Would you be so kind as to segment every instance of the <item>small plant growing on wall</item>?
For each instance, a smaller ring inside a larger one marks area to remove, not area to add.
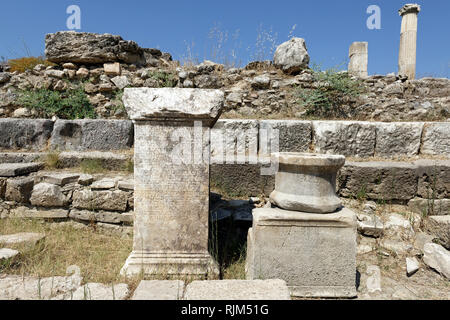
[[[307,115],[314,116],[340,117],[346,114],[345,108],[349,106],[355,98],[364,92],[365,88],[361,81],[353,78],[345,71],[339,71],[339,68],[337,67],[322,71],[319,66],[315,65],[312,68],[312,76],[316,86],[313,88],[307,88],[297,87],[294,93],[301,107],[305,109]]]
[[[149,78],[153,79],[156,83],[158,88],[169,87],[174,87],[176,86],[178,81],[175,75],[167,72],[161,71],[149,71],[148,74]]]
[[[55,116],[63,119],[67,119],[71,120],[76,119],[95,118],[95,110],[84,91],[83,87],[80,85],[73,89],[69,89],[62,92],[53,91],[48,89],[30,90],[21,91],[17,103],[26,108],[38,111],[39,116],[42,116],[48,118]]]

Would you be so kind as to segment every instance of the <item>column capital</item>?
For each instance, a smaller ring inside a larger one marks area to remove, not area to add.
[[[420,5],[416,4],[405,4],[399,11],[399,15],[402,16],[409,13],[414,13],[418,14],[419,13],[421,9]]]
[[[204,122],[204,126],[212,127],[220,116],[223,108],[224,100],[224,94],[222,90],[217,90],[178,88],[126,88],[123,97],[123,101],[130,119],[137,121],[165,121],[163,120],[186,122],[200,121]]]

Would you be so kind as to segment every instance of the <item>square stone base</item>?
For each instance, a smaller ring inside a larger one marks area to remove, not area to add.
[[[219,275],[219,268],[216,261],[211,257],[209,253],[202,254],[192,253],[156,253],[141,251],[133,251],[126,261],[121,271],[121,275],[129,276],[133,276],[142,274],[146,276],[157,275],[161,275],[175,277],[185,277],[197,279],[217,279]]]
[[[246,267],[247,279],[281,279],[287,281],[292,297],[352,298],[356,296],[356,216],[354,212],[345,208],[336,213],[330,214],[319,214],[296,212],[273,208],[261,208],[253,210],[253,227],[249,230]]]

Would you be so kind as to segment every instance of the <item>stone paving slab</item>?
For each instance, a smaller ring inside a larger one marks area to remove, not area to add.
[[[100,283],[88,283],[83,286],[78,288],[73,294],[64,296],[64,300],[125,300],[129,293],[128,285],[126,284],[105,285]]]
[[[6,248],[2,248],[1,250],[0,248],[0,262],[2,262],[5,260],[7,260],[16,257],[19,253],[19,251],[11,249]]]
[[[0,163],[0,177],[15,177],[25,175],[34,172],[38,171],[43,168],[43,163]]]
[[[16,233],[18,234],[6,235],[1,235],[0,238],[0,244],[5,245],[11,245],[27,243],[28,244],[34,245],[45,238],[45,234],[35,233]]]
[[[167,280],[158,280],[146,281],[142,280],[133,295],[132,300],[182,300],[185,286],[184,282],[180,280],[175,280],[171,281]]]
[[[289,290],[285,281],[281,280],[218,280],[216,281],[195,281],[188,285],[186,289],[184,300],[291,300]]]

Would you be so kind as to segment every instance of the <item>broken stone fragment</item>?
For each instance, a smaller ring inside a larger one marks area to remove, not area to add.
[[[450,252],[443,247],[438,244],[432,243],[427,243],[424,247],[424,254],[423,259],[424,263],[438,272],[450,280]]]
[[[2,248],[1,250],[0,248],[0,263],[2,263],[5,261],[7,261],[19,255],[19,251],[11,249],[6,248]]]
[[[274,56],[274,62],[275,66],[281,69],[288,74],[295,74],[308,67],[310,60],[310,58],[306,47],[305,40],[301,38],[292,38],[292,39],[280,45],[276,50]]]
[[[14,201],[18,203],[29,203],[29,199],[30,199],[34,184],[34,178],[30,177],[25,178],[17,179],[8,179],[7,184],[5,195],[5,199],[9,201]]]
[[[34,186],[30,200],[31,204],[35,206],[44,207],[61,207],[65,206],[68,202],[67,197],[63,193],[61,187],[57,185],[46,183],[40,183]]]
[[[411,258],[407,257],[406,259],[406,263],[407,275],[409,277],[411,276],[419,270],[419,264],[418,260],[415,257]]]

